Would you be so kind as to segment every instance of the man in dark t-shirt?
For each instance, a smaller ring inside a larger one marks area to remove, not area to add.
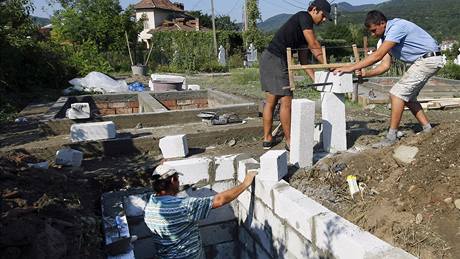
[[[307,11],[302,11],[295,14],[278,30],[268,47],[263,53],[260,60],[260,78],[262,90],[266,92],[266,97],[263,115],[264,139],[263,145],[264,149],[268,149],[277,144],[271,134],[271,130],[273,122],[273,112],[276,105],[280,99],[280,121],[284,132],[286,144],[286,149],[289,150],[290,140],[291,106],[293,92],[289,88],[289,80],[287,66],[287,57],[286,48],[298,49],[307,47],[319,62],[324,63],[320,44],[317,40],[313,29],[314,25],[318,25],[330,18],[331,7],[327,0],[316,0],[312,2]],[[314,70],[306,70],[307,74],[314,80]]]

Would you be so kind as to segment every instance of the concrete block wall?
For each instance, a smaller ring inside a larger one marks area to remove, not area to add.
[[[258,179],[253,190],[244,192],[238,199],[239,238],[241,253],[240,258],[415,258],[414,256],[381,240],[334,213],[323,206],[304,195],[299,191],[291,187],[284,181],[276,182],[268,182]]]

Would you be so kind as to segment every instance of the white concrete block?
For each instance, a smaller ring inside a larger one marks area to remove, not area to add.
[[[63,149],[59,150],[56,153],[56,159],[55,161],[57,165],[61,165],[68,166],[78,167],[81,165],[83,158],[83,153],[80,151],[68,148]]]
[[[273,189],[273,200],[275,214],[282,218],[284,218],[289,225],[301,233],[307,239],[311,240],[311,218],[320,213],[329,212],[329,210],[320,204],[309,198],[299,191],[292,187],[288,186],[282,186]]]
[[[333,72],[327,71],[315,71],[315,83],[319,84],[320,83],[333,83],[329,85],[319,86],[316,87],[318,91],[324,92],[341,93],[349,93],[353,92],[353,79],[351,73],[347,73],[340,75],[334,75]]]
[[[273,209],[273,189],[278,187],[278,188],[282,186],[290,186],[287,182],[283,180],[279,181],[272,181],[262,180],[258,177],[255,177],[255,196],[259,199],[269,208]]]
[[[364,231],[355,225],[332,212],[317,214],[313,219],[314,229],[313,234],[315,238],[315,244],[319,249],[327,250],[333,254],[335,258],[385,258],[383,257],[392,258],[415,258],[415,257],[401,250],[397,249],[367,232]]]
[[[247,190],[245,190],[239,195],[237,199],[239,205],[239,209],[240,211],[242,206],[247,212],[251,208],[251,204],[253,201],[254,196]]]
[[[291,227],[287,226],[286,231],[286,240],[285,244],[286,248],[286,255],[282,258],[323,258],[318,256],[313,250],[313,246],[312,246],[310,241],[306,239],[291,228]],[[353,258],[352,256],[348,258]],[[324,257],[327,258],[329,257]]]
[[[200,226],[200,234],[202,241],[203,246],[215,245],[220,243],[229,242],[233,241],[235,239],[237,228],[237,221],[229,221],[223,223],[211,225],[204,226]]]
[[[306,99],[296,99],[292,101],[291,130],[290,162],[290,163],[299,167],[304,168],[312,166],[313,160],[314,136],[315,103],[316,102]]]
[[[235,179],[236,173],[236,169],[234,163],[238,155],[228,155],[224,156],[216,157],[215,160],[216,168],[215,181],[220,181],[224,180]]]
[[[72,124],[70,131],[70,137],[72,142],[87,141],[92,141],[106,139],[111,139],[116,137],[116,128],[115,124],[111,121],[105,122],[98,122],[88,123]]]
[[[200,181],[205,181],[205,182],[209,181],[209,168],[212,162],[212,160],[208,158],[192,158],[188,159],[173,161],[167,161],[163,163],[172,167],[183,174],[179,179],[181,184],[181,185],[190,184],[195,184]]]
[[[200,85],[196,85],[192,84],[190,85],[188,85],[188,90],[197,91],[201,89]]]
[[[250,158],[246,159],[238,161],[237,175],[237,179],[239,182],[243,182],[245,178],[247,170],[252,169],[256,169],[260,167],[259,162],[253,158]]]
[[[71,103],[71,108],[67,109],[66,113],[66,117],[73,120],[78,119],[87,119],[91,116],[89,103],[73,103],[72,105]]]
[[[282,252],[286,240],[285,231],[286,226],[285,222],[275,215],[274,212],[258,199],[256,199],[254,203],[254,216],[258,222],[264,223],[264,231],[266,232],[267,236],[271,241],[275,253]]]
[[[239,226],[238,231],[238,240],[239,240],[242,252],[244,251],[249,254],[253,254],[255,251],[255,241],[246,229],[245,227],[241,226]],[[254,257],[249,257],[252,258]]]
[[[164,159],[175,158],[180,158],[185,157],[187,156],[189,151],[188,147],[187,138],[185,134],[180,134],[182,135],[174,135],[168,136],[161,138],[159,142],[159,146],[163,155]]]
[[[322,140],[322,124],[317,124],[316,126],[315,124],[314,131],[314,142],[317,143],[321,142]]]
[[[270,150],[264,154],[260,157],[261,165],[259,173],[257,177],[263,180],[274,181],[278,181],[282,179],[288,173],[287,158],[287,152],[284,150]]]
[[[333,153],[347,150],[346,127],[345,102],[345,98],[343,94],[325,93],[321,93],[322,106],[322,110],[323,132],[322,130],[323,147],[325,151]]]

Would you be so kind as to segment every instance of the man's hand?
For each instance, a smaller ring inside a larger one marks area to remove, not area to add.
[[[334,76],[335,75],[341,75],[345,73],[349,73],[354,71],[353,67],[351,66],[345,66],[337,68],[333,71]]]
[[[251,185],[255,177],[258,173],[258,170],[256,169],[252,169],[254,170],[248,170],[248,171],[243,182],[244,185],[248,187]]]

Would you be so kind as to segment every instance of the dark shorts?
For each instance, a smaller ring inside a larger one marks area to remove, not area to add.
[[[289,86],[289,78],[288,73],[287,62],[286,58],[282,58],[277,56],[273,54],[266,49],[262,54],[259,67],[261,87],[263,91],[268,92],[273,95],[280,96],[292,96],[293,94],[290,88],[284,88]]]

